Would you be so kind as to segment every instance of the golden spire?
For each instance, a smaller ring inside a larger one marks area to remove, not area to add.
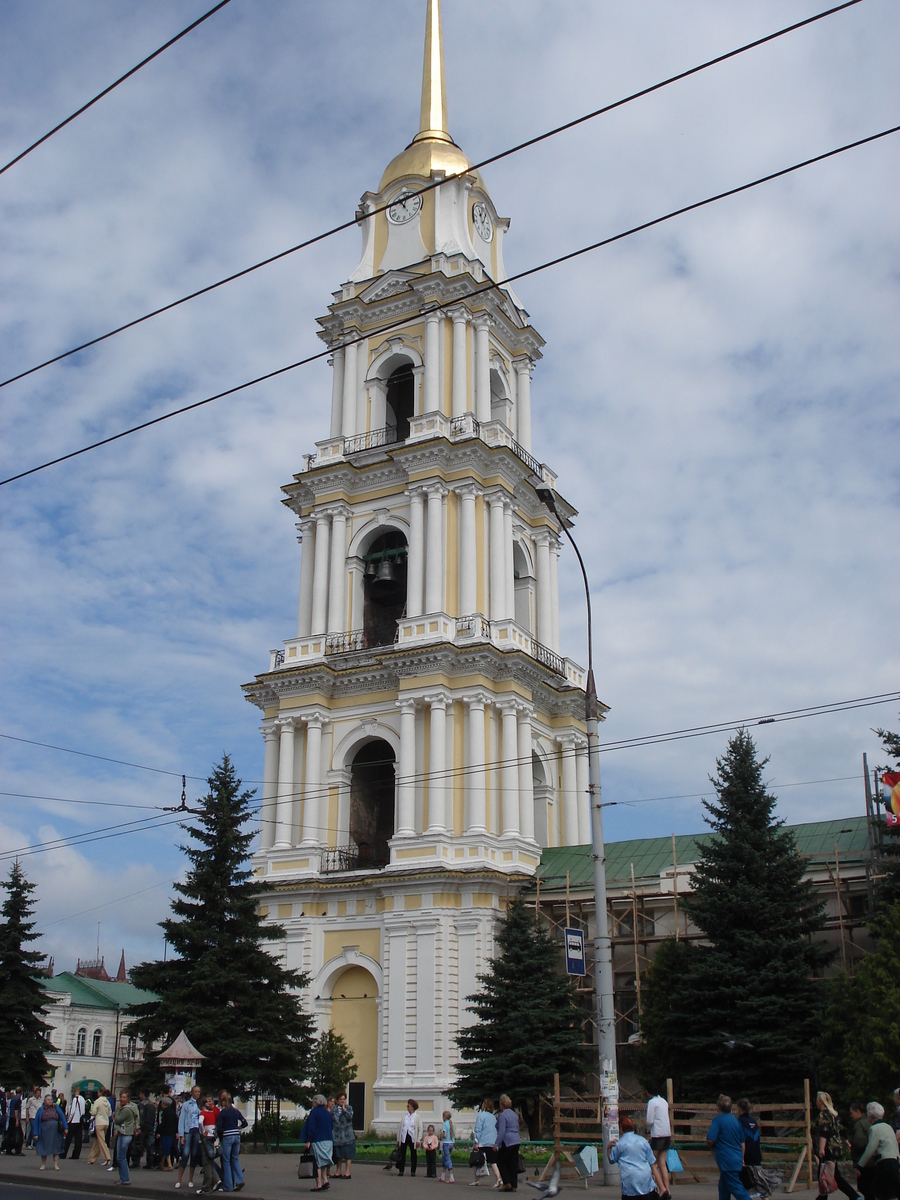
[[[427,9],[421,109],[420,130],[414,139],[415,142],[427,139],[453,142],[447,130],[447,108],[441,30],[440,0],[427,0]]]

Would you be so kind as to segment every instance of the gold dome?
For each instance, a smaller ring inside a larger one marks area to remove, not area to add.
[[[467,157],[454,142],[437,137],[425,137],[414,141],[390,162],[383,175],[379,190],[383,191],[394,181],[407,176],[414,176],[430,182],[433,171],[439,171],[449,176],[468,172],[471,165]],[[474,175],[478,185],[483,183],[476,171]]]
[[[465,173],[470,169],[469,161],[447,132],[447,111],[443,59],[439,0],[428,0],[422,92],[420,131],[409,146],[391,161],[383,175],[379,190],[383,191],[393,181],[408,176],[414,176],[430,182],[433,171],[439,171],[449,176]],[[482,182],[476,172],[477,183]]]

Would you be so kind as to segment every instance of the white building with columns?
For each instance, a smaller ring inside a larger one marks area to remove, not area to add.
[[[285,963],[310,974],[309,1003],[322,1026],[343,1033],[359,1066],[349,1097],[367,1126],[395,1130],[411,1094],[419,1100],[423,1117],[440,1116],[456,1062],[455,1035],[472,1018],[465,1004],[493,952],[495,930],[509,897],[533,879],[543,848],[590,842],[583,668],[560,654],[557,569],[560,529],[534,488],[555,486],[555,474],[532,453],[531,380],[543,343],[505,279],[501,246],[510,222],[497,214],[483,180],[448,134],[438,0],[428,0],[420,132],[359,202],[362,260],[319,322],[333,372],[331,428],[283,492],[298,524],[302,546],[297,634],[271,653],[269,669],[243,688],[262,713],[265,745],[262,836],[254,867],[268,887],[263,913],[286,929]],[[557,494],[557,511],[570,521],[575,511]]]

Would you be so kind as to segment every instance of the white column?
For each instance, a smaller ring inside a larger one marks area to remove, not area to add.
[[[279,751],[279,730],[276,720],[268,720],[259,728],[265,739],[261,816],[260,850],[268,850],[275,840],[277,787],[278,781]]]
[[[443,693],[428,697],[430,709],[429,817],[428,831],[452,830],[452,789],[446,773],[446,720],[447,698]]]
[[[425,577],[425,612],[429,614],[444,611],[444,603],[443,500],[445,489],[438,484],[429,486],[426,490],[428,499],[427,508],[426,566]]]
[[[457,933],[458,989],[458,1028],[463,1029],[475,1023],[478,1019],[476,1015],[468,1006],[467,997],[479,991],[478,975],[480,967],[478,952],[478,945],[481,922],[474,916],[457,917],[454,923]]]
[[[388,974],[386,994],[390,994],[390,1002],[387,1006],[387,1072],[406,1074],[405,1058],[407,1021],[407,951],[408,925],[400,928],[390,927],[385,929],[388,946]]]
[[[538,613],[537,611],[537,638],[545,645],[550,646],[552,639],[552,616],[550,560],[550,534],[545,528],[535,533]]]
[[[301,520],[301,565],[298,610],[298,637],[305,637],[310,634],[311,628],[313,590],[316,521],[315,516],[307,516]]]
[[[580,845],[588,845],[592,842],[589,784],[589,776],[588,749],[586,741],[580,739],[576,740],[576,769],[578,840]]]
[[[440,380],[440,333],[443,318],[439,312],[427,313],[425,318],[424,399],[423,412],[441,411]]]
[[[476,488],[472,485],[467,485],[458,490],[460,502],[460,534],[458,579],[459,577],[459,615],[465,616],[476,612],[477,594],[476,516]]]
[[[505,501],[504,506],[504,537],[506,596],[506,616],[511,619],[515,619],[515,584],[514,561],[513,524],[513,510],[511,501]]]
[[[507,592],[505,573],[506,565],[506,557],[504,541],[505,530],[504,509],[504,497],[496,492],[488,497],[490,510],[490,620],[505,620],[508,615],[506,610]]]
[[[531,714],[527,708],[520,706],[518,717],[519,820],[521,833],[525,838],[534,839],[534,806],[533,783]]]
[[[324,719],[320,713],[313,713],[306,717],[306,748],[302,832],[302,845],[315,845],[325,841],[325,825],[324,814],[326,810],[322,779],[321,762],[321,752],[322,730]]]
[[[347,510],[340,506],[333,512],[332,521],[331,554],[327,632],[344,632],[346,625],[346,538]]]
[[[558,538],[554,535],[551,539],[549,548],[550,578],[551,634],[550,646],[557,654],[560,650],[559,597],[558,574],[559,546]]]
[[[466,761],[467,773],[468,810],[466,824],[466,833],[486,832],[485,755],[485,709],[486,697],[482,692],[473,695],[464,697],[468,705],[468,752]]]
[[[279,722],[280,736],[279,764],[277,782],[277,797],[275,815],[274,848],[282,848],[289,847],[292,827],[294,747],[294,726],[292,718],[284,718]]]
[[[422,615],[424,604],[425,556],[424,543],[424,494],[420,491],[413,491],[410,496],[410,533],[408,550],[407,593],[407,616],[414,617]]]
[[[403,837],[415,835],[415,783],[416,761],[416,717],[415,700],[403,700],[397,702],[400,709],[400,748],[398,770],[398,825],[395,836]]]
[[[562,768],[562,792],[561,799],[563,844],[569,846],[579,844],[577,778],[574,737],[565,736],[558,739],[561,750]]]
[[[517,714],[518,704],[514,701],[504,701],[499,705],[501,712],[501,749],[502,771],[501,830],[503,835],[516,835],[520,830],[518,771],[518,723]]]
[[[415,926],[416,948],[416,1073],[427,1078],[434,1073],[436,1044],[435,1031],[435,1009],[436,995],[435,978],[437,919],[420,919]]]
[[[344,349],[344,366],[342,384],[342,425],[341,432],[344,437],[352,437],[357,431],[356,427],[357,407],[357,371],[358,345],[353,342],[346,345]]]
[[[466,327],[469,316],[465,310],[457,309],[452,312],[453,329],[452,356],[452,417],[462,416],[468,409],[468,380],[466,342]]]
[[[332,362],[333,370],[331,419],[330,435],[333,439],[342,436],[342,402],[344,367],[344,347],[335,347],[333,354]]]
[[[326,625],[329,575],[330,515],[326,513],[319,513],[316,518],[315,555],[314,565],[313,594],[310,633],[316,635],[324,633]]]
[[[487,318],[480,318],[475,320],[476,343],[476,384],[475,411],[476,419],[480,422],[487,422],[491,420],[491,402],[490,373],[489,322]]]
[[[517,374],[517,441],[527,452],[532,453],[531,412],[531,405],[530,384],[533,365],[528,359],[516,361],[515,365]]]

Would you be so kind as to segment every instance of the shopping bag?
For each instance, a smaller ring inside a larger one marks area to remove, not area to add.
[[[298,1178],[303,1179],[311,1179],[316,1177],[316,1169],[314,1156],[309,1153],[302,1153],[300,1159],[298,1166]]]
[[[819,1190],[820,1194],[830,1194],[836,1191],[838,1188],[835,1165],[834,1161],[824,1161],[820,1163],[818,1179],[819,1179]]]
[[[673,1147],[666,1152],[666,1164],[668,1172],[671,1174],[683,1172],[684,1168],[676,1149]]]

